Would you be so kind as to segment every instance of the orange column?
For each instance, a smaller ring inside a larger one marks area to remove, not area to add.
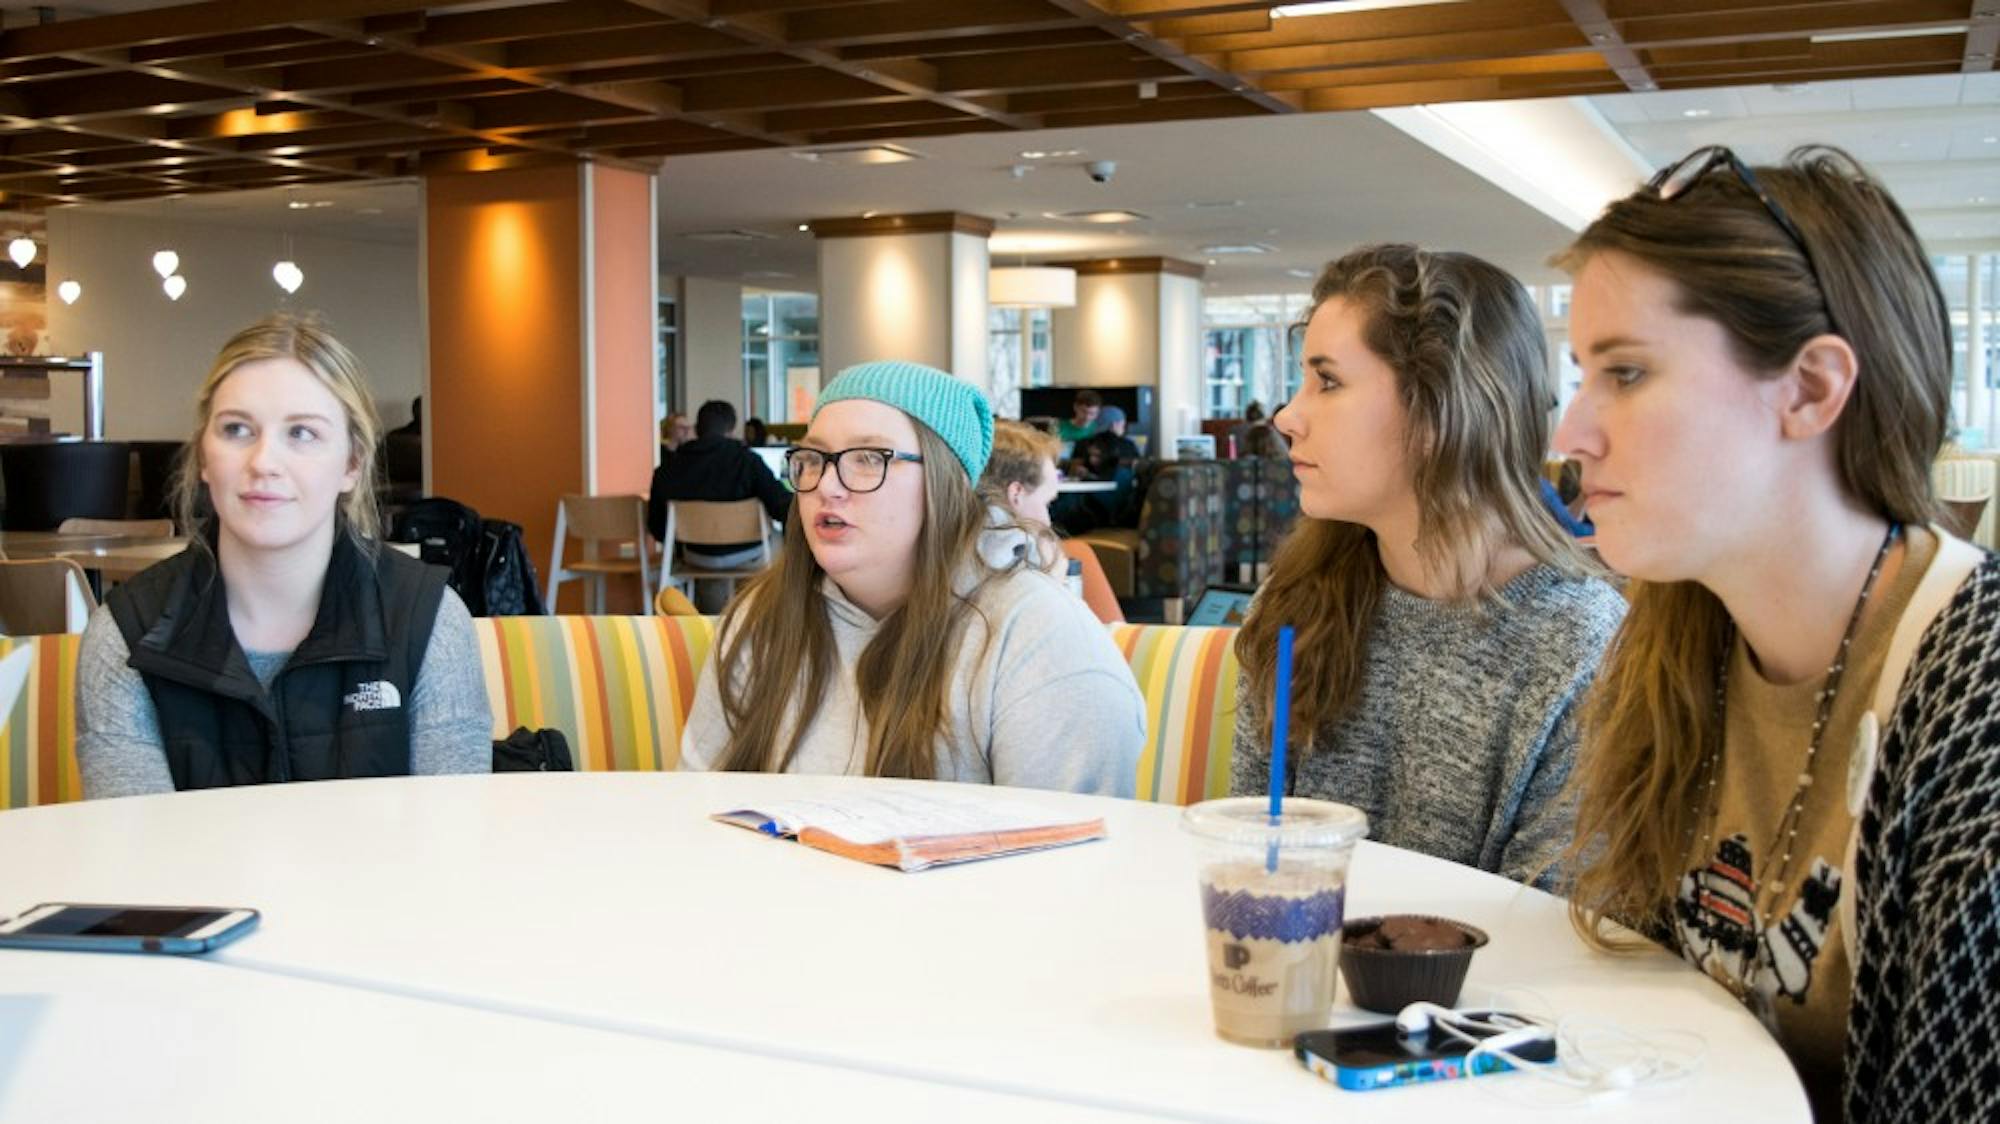
[[[585,165],[430,175],[425,181],[425,290],[429,360],[426,399],[429,492],[469,504],[485,516],[520,523],[541,581],[546,582],[557,502],[562,493],[646,492],[655,458],[653,370],[655,287],[652,177],[643,173]],[[562,590],[563,611],[580,611],[582,603],[573,583]],[[614,608],[637,610],[636,600]]]

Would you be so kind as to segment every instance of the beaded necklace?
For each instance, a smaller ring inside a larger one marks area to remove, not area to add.
[[[1890,550],[1903,526],[1892,520],[1866,577],[1817,699],[1818,707],[1804,763],[1794,792],[1762,858],[1764,868],[1748,910],[1757,928],[1744,956],[1740,982],[1726,977],[1721,980],[1740,1002],[1749,1000],[1760,961],[1757,953],[1762,934],[1768,930],[1772,911],[1758,908],[1758,899],[1775,903],[1781,900],[1793,865],[1795,840],[1808,794],[1813,784],[1815,763],[1840,688],[1850,648],[1868,600]],[[1727,629],[1718,663],[1714,704],[1716,732],[1703,768],[1707,780],[1698,799],[1706,804],[1708,814],[1691,816],[1688,832],[1690,851],[1700,861],[1710,853],[1720,812],[1718,792],[1720,757],[1726,734],[1726,691],[1729,665],[1736,635],[1733,620]],[[1705,820],[1706,825],[1698,848],[1693,846],[1694,824]]]

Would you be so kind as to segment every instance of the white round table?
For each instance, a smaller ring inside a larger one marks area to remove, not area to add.
[[[0,913],[54,900],[252,906],[266,914],[261,930],[198,966],[451,1009],[460,1015],[645,1040],[675,1055],[694,1049],[773,1066],[772,1083],[799,1071],[879,1080],[887,1091],[932,1088],[940,1098],[1028,1097],[1056,1106],[1201,1120],[1401,1119],[1414,1112],[1469,1112],[1481,1119],[1540,1119],[1496,1087],[1528,1079],[1508,1076],[1353,1095],[1308,1074],[1285,1052],[1232,1047],[1212,1035],[1192,852],[1172,806],[1013,789],[1007,794],[1106,819],[1109,838],[1086,845],[913,874],[876,868],[708,820],[709,813],[889,781],[749,775],[593,773],[402,779],[258,787],[47,807],[0,813]],[[1623,958],[1592,953],[1570,931],[1562,902],[1494,876],[1406,852],[1364,843],[1351,872],[1348,913],[1439,912],[1487,929],[1493,942],[1477,955],[1462,1003],[1502,987],[1532,989],[1562,1014],[1611,1018],[1632,1031],[1695,1030],[1708,1044],[1707,1064],[1685,1087],[1621,1099],[1601,1112],[1620,1120],[1810,1119],[1793,1070],[1769,1035],[1722,990],[1665,953]],[[70,954],[82,977],[177,967],[131,958]],[[827,1096],[819,1116],[870,1117],[868,1103]],[[18,988],[17,958],[41,954],[0,953],[0,987]],[[287,1055],[308,1089],[323,1075],[301,1055]],[[675,1103],[672,1080],[654,1083],[653,1111]],[[1379,1018],[1344,1007],[1336,1022]]]

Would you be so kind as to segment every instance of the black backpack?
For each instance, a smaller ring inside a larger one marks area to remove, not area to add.
[[[419,544],[421,558],[424,562],[445,567],[449,571],[448,584],[460,597],[473,615],[483,615],[485,599],[479,585],[478,552],[481,544],[482,522],[478,513],[464,504],[441,497],[429,497],[414,501],[396,515],[389,537],[391,541]]]
[[[476,561],[481,608],[474,611],[476,615],[501,616],[544,615],[545,611],[536,573],[524,544],[523,530],[517,523],[488,519],[482,522]]]
[[[519,726],[503,741],[494,741],[491,768],[494,773],[522,771],[575,771],[566,737],[560,729],[546,728],[534,730]]]

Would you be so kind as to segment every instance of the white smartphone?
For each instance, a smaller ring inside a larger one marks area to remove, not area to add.
[[[261,918],[255,909],[141,906],[52,903],[39,905],[0,924],[0,947],[85,951],[103,951],[190,954],[205,953],[237,939],[254,929]]]

